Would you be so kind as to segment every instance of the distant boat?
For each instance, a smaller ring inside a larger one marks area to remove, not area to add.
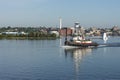
[[[105,43],[108,39],[107,34],[105,33],[103,33],[103,39]]]

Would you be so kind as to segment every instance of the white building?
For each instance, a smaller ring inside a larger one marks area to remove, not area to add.
[[[50,34],[56,34],[57,38],[59,36],[59,32],[57,31],[50,31]]]
[[[21,32],[2,32],[2,34],[9,35],[21,35],[19,34],[27,35],[29,33]]]

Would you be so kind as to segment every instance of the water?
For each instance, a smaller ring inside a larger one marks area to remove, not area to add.
[[[59,44],[59,40],[0,40],[0,80],[120,80],[120,62],[119,64],[120,58],[120,46],[117,46],[120,44],[117,44],[113,46],[101,47],[90,49],[72,49],[66,50],[62,48],[60,48]],[[109,44],[116,43],[120,43],[120,38],[118,37],[113,37],[109,39],[107,43],[111,43]],[[102,43],[103,41],[99,39],[96,39],[97,42]]]

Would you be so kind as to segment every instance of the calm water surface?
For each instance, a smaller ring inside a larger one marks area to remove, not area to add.
[[[0,80],[120,80],[120,47],[119,42],[120,44],[120,38],[118,37],[113,37],[109,39],[108,43],[115,43],[119,44],[116,46],[104,47],[100,47],[92,49],[72,49],[66,50],[62,48],[59,47],[59,40],[13,40],[0,40]],[[104,42],[101,40],[94,40],[100,43]]]

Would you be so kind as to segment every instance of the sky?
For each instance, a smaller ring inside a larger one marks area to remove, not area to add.
[[[81,26],[86,27],[111,27],[115,25],[120,26],[120,0],[0,0],[0,27],[10,26],[14,27],[18,26],[17,27],[25,26],[26,27],[33,26],[37,27],[41,26],[52,27],[59,27],[59,18],[62,18],[62,26],[65,27],[73,27],[75,22],[79,22]]]

